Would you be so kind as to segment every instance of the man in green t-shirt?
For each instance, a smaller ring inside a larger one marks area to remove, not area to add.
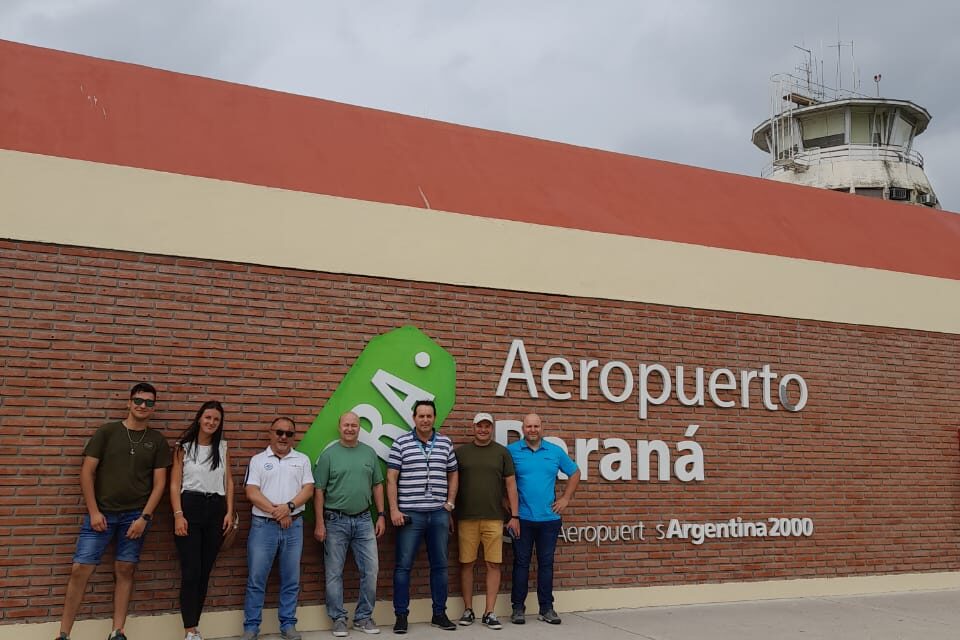
[[[489,628],[498,630],[503,627],[493,612],[501,581],[502,543],[505,497],[510,510],[507,527],[514,536],[519,536],[518,499],[513,460],[506,448],[493,440],[494,420],[490,413],[478,413],[474,419],[474,433],[472,442],[458,447],[456,452],[460,473],[459,491],[457,495],[456,511],[458,518],[459,559],[461,564],[461,588],[465,610],[459,621],[459,625],[466,626],[474,623],[473,600],[474,567],[481,544],[487,571],[485,611],[481,622]]]
[[[113,630],[108,640],[127,640],[123,630],[133,588],[134,576],[144,539],[164,490],[167,468],[172,461],[169,447],[163,435],[149,428],[148,423],[153,413],[157,395],[155,388],[147,383],[139,383],[131,389],[128,405],[128,414],[125,420],[107,423],[100,427],[86,444],[80,474],[80,486],[88,513],[83,519],[66,593],[59,640],[67,640],[90,577],[108,545],[115,540],[116,546],[114,567],[115,579]]]
[[[370,634],[380,633],[372,617],[375,603],[378,568],[377,540],[385,531],[383,473],[380,461],[371,447],[358,441],[361,427],[357,414],[349,412],[341,416],[338,427],[340,438],[321,453],[314,470],[315,489],[314,500],[316,522],[314,538],[324,543],[326,609],[333,625],[333,636],[343,637],[348,635],[347,613],[343,605],[343,569],[348,548],[352,551],[360,576],[359,598],[353,621],[354,628]],[[377,512],[376,520],[370,519],[371,496]]]

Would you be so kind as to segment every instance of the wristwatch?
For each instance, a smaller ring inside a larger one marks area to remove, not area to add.
[[[378,518],[383,517],[385,517],[385,512],[381,511],[377,513],[378,517]]]
[[[295,511],[297,507],[296,506],[294,502],[290,501],[291,502],[288,502],[286,506],[287,506],[291,514]]]
[[[146,513],[141,513],[140,517],[146,521],[147,523],[151,522],[153,518],[152,514]]]

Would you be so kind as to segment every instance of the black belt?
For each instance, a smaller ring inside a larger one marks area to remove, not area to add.
[[[209,493],[190,490],[184,490],[181,495],[185,495],[189,496],[200,497],[208,499],[215,497],[225,498],[224,494],[216,493],[217,492]]]
[[[324,508],[324,512],[333,513],[342,516],[354,518],[359,517],[365,515],[369,515],[369,508],[359,512],[351,514],[340,510]]]

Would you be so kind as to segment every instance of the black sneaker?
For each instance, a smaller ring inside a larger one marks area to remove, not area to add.
[[[514,607],[510,619],[511,623],[520,625],[525,624],[525,609],[522,607]]]
[[[555,611],[555,610],[551,608],[539,614],[538,615],[538,619],[547,623],[557,625],[561,624],[561,619]]]
[[[445,613],[433,615],[431,621],[431,626],[440,628],[440,629],[449,631],[456,630],[457,626],[451,621],[449,619]]]
[[[502,625],[496,616],[493,612],[486,612],[482,617],[482,624],[491,629],[496,630],[502,630]]]
[[[60,632],[60,633],[55,640],[70,640],[69,636],[65,633],[64,632]]]
[[[459,625],[464,626],[468,626],[474,623],[475,619],[475,615],[472,609],[467,608],[463,613],[459,620]]]
[[[127,638],[123,631],[116,629],[109,635],[107,640],[127,640]]]
[[[408,630],[408,617],[405,613],[404,615],[398,614],[396,617],[396,621],[393,627],[393,632],[396,634],[406,634]]]

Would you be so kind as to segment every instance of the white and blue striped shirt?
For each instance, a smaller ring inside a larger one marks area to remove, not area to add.
[[[448,483],[447,474],[459,470],[451,439],[435,432],[428,443],[423,443],[416,437],[415,432],[409,431],[395,440],[391,449],[387,464],[388,468],[399,471],[398,484],[398,508],[402,511],[433,511],[442,508],[448,497]]]

